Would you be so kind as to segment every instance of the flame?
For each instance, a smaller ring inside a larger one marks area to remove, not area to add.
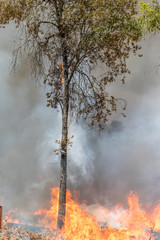
[[[64,70],[63,61],[61,62],[62,70],[62,74],[61,83],[64,84]],[[69,66],[68,70],[72,67],[70,66]]]
[[[61,83],[64,84],[64,71],[63,60],[61,64],[62,68],[62,76]]]
[[[51,233],[56,233],[56,239],[73,240],[156,240],[153,234],[155,232],[160,233],[160,203],[153,208],[147,207],[147,211],[139,201],[138,194],[131,192],[128,197],[128,208],[124,208],[121,204],[118,205],[112,209],[108,209],[104,207],[100,206],[93,206],[87,207],[84,203],[80,205],[76,199],[76,202],[68,189],[67,192],[66,215],[65,222],[65,226],[61,232],[57,232],[56,226],[58,207],[58,197],[59,189],[54,187],[51,191],[51,196],[50,205],[49,209],[41,209],[37,210],[34,214],[38,220],[40,226],[44,228],[49,229]],[[10,218],[8,217],[7,221],[16,222],[16,219]],[[14,212],[12,209],[9,214],[12,216]],[[103,226],[102,228],[98,222],[103,222]],[[53,236],[46,239],[52,240]]]
[[[12,209],[8,211],[3,221],[3,222],[7,223],[6,222],[18,224],[20,223],[20,220],[16,218],[15,217],[16,212],[17,214],[17,210],[14,210]]]
[[[103,229],[98,225],[96,216],[91,215],[80,205],[72,199],[71,193],[67,190],[66,216],[65,221],[65,227],[61,233],[65,237],[62,239],[73,240],[79,240],[83,239],[88,240],[125,240],[129,240],[133,239],[140,240],[155,240],[151,230],[160,232],[160,205],[157,205],[152,211],[148,212],[145,210],[139,202],[138,195],[132,192],[128,195],[128,204],[129,208],[125,209],[119,205],[114,208],[110,210],[103,207],[98,206],[94,212],[93,210],[93,214],[96,212],[100,212],[102,216],[100,217],[106,219],[107,225],[105,229]],[[58,188],[53,188],[51,192],[51,203],[50,209],[43,209],[39,210],[34,214],[39,215],[39,223],[44,227],[48,228],[52,231],[56,229],[56,224],[58,205]]]

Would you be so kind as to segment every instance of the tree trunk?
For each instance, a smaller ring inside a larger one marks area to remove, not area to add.
[[[67,145],[68,127],[68,115],[67,110],[66,108],[63,114],[62,112],[62,136],[61,151],[61,155],[60,172],[60,180],[59,197],[59,204],[58,215],[57,226],[60,230],[64,225],[66,204],[66,196],[67,178]]]
[[[58,229],[62,229],[65,223],[66,203],[66,198],[67,178],[67,154],[68,134],[68,120],[69,100],[69,87],[68,76],[67,57],[64,51],[63,61],[64,69],[64,76],[63,95],[63,100],[62,119],[62,130],[61,149],[60,178],[59,198],[59,207],[58,212],[57,227]]]

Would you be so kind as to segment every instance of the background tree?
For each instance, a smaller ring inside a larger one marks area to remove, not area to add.
[[[140,9],[141,15],[140,13],[139,22],[145,34],[146,33],[153,32],[155,33],[159,31],[160,29],[160,6],[158,1],[156,0],[155,0],[150,3],[142,2],[140,4],[141,8]]]
[[[60,151],[61,155],[59,203],[57,226],[61,229],[64,225],[66,196],[67,176],[67,156],[68,134],[68,124],[69,118],[75,117],[77,121],[82,117],[92,124],[98,123],[101,130],[102,124],[107,122],[108,118],[113,112],[117,110],[117,104],[121,100],[109,95],[107,91],[107,84],[113,82],[117,79],[124,83],[126,73],[130,73],[126,64],[126,60],[131,52],[135,54],[140,47],[137,44],[141,37],[141,28],[136,18],[137,0],[27,0],[0,0],[0,20],[2,28],[6,24],[13,20],[23,37],[14,51],[14,67],[18,64],[17,60],[24,52],[35,76],[43,80],[45,85],[47,85],[47,106],[54,108],[61,108],[62,116],[62,135]],[[103,74],[96,74],[96,66],[100,64],[103,66]]]

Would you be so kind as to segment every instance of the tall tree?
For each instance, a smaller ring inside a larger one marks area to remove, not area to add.
[[[32,71],[37,77],[42,78],[47,86],[47,106],[54,108],[61,108],[62,116],[62,131],[61,146],[60,150],[61,154],[60,172],[59,205],[57,225],[60,229],[64,226],[67,178],[67,156],[68,134],[68,125],[69,117],[75,117],[77,121],[80,117],[86,119],[92,124],[98,123],[99,127],[102,128],[102,123],[106,123],[112,112],[117,110],[117,103],[121,100],[109,95],[107,91],[107,84],[113,82],[117,79],[124,83],[125,75],[130,72],[126,64],[126,60],[131,52],[136,53],[139,48],[138,43],[141,37],[141,29],[136,18],[137,0],[0,0],[0,20],[1,26],[6,26],[12,19],[15,23],[17,28],[23,29],[23,37],[18,48],[15,52],[16,60],[24,51],[32,67]],[[103,74],[99,75],[95,72],[97,65],[103,66]]]

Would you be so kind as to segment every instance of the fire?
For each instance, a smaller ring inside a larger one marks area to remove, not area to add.
[[[126,210],[122,205],[118,205],[112,209],[108,209],[101,206],[97,206],[89,210],[84,204],[80,204],[74,200],[69,190],[67,192],[66,215],[65,222],[65,226],[59,234],[56,229],[56,225],[58,208],[58,195],[59,189],[54,187],[51,191],[51,196],[50,205],[49,209],[40,209],[34,213],[38,219],[40,226],[44,228],[49,229],[52,234],[56,234],[56,239],[73,240],[138,240],[156,240],[153,234],[155,232],[160,233],[160,204],[149,210],[145,210],[141,203],[139,201],[138,194],[131,192],[128,197],[128,207]],[[103,222],[103,226],[102,228],[98,222]],[[52,240],[53,236],[46,239]],[[13,211],[9,214],[13,215]],[[10,220],[13,222],[13,219]]]
[[[62,74],[61,83],[64,84],[64,71],[63,60],[61,63],[62,70]],[[72,67],[70,66],[69,66],[68,70]]]
[[[9,211],[8,212],[5,217],[3,221],[4,222],[6,222],[18,224],[20,223],[19,219],[15,218],[15,213],[16,215],[17,210],[13,210],[13,209]]]
[[[101,207],[101,211],[103,219],[105,217],[108,224],[104,230],[98,225],[96,216],[91,215],[81,206],[76,202],[72,198],[71,193],[67,190],[66,216],[65,223],[65,227],[60,234],[64,236],[63,240],[64,239],[71,240],[101,240],[129,240],[133,239],[140,240],[155,240],[151,230],[155,231],[160,232],[160,205],[158,205],[153,209],[149,212],[145,211],[145,210],[139,202],[138,196],[132,192],[130,194],[128,197],[128,209],[124,209],[121,205],[117,206],[113,209],[109,210]],[[53,232],[56,228],[56,224],[58,204],[58,188],[54,188],[51,192],[51,203],[50,209],[43,209],[36,212],[35,214],[40,216],[39,221],[42,226],[48,228]],[[100,207],[97,207],[96,211],[100,211]]]
[[[62,76],[61,83],[64,84],[64,71],[63,60],[61,64],[62,68]]]

